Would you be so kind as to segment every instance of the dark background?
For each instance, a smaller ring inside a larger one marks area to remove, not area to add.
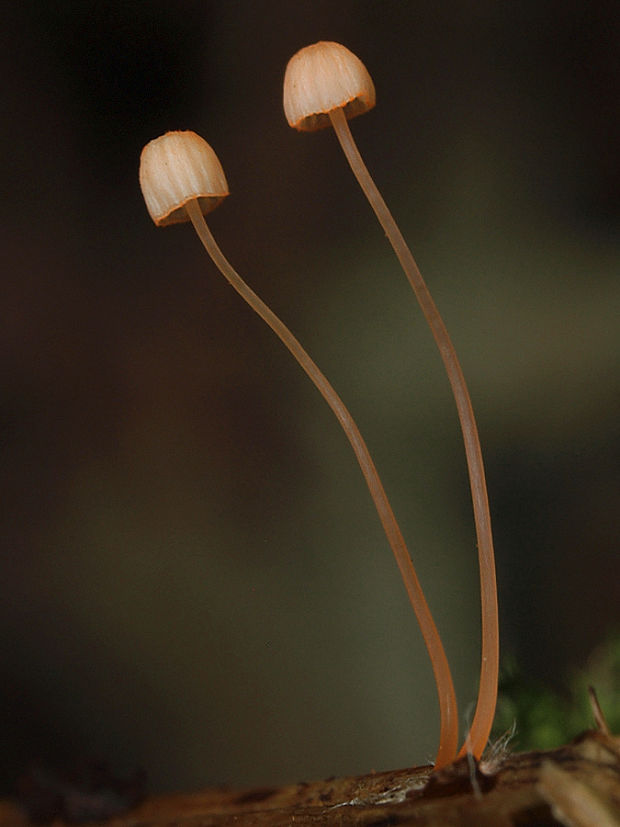
[[[301,339],[349,405],[376,459],[445,640],[465,720],[475,698],[479,652],[477,562],[463,451],[453,403],[437,352],[408,286],[330,131],[300,136],[284,122],[280,95],[285,64],[296,50],[319,39],[340,40],[364,60],[377,86],[377,108],[351,124],[361,151],[408,238],[459,350],[479,420],[495,527],[503,651],[514,654],[524,672],[559,688],[618,621],[619,422],[618,409],[620,6],[615,2],[233,2],[12,2],[2,15],[2,299],[0,303],[1,437],[1,773],[4,791],[32,758],[106,757],[119,772],[144,766],[155,789],[191,789],[215,783],[271,783],[402,766],[434,757],[438,713],[428,661],[393,560],[348,444],[325,404],[270,331],[244,306],[208,260],[188,224],[158,231],[148,217],[136,180],[140,149],[167,129],[194,129],[213,145],[227,173],[231,195],[209,223],[229,259]]]

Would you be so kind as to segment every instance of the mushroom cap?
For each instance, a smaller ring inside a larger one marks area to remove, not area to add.
[[[285,114],[290,126],[302,131],[314,131],[330,125],[329,112],[341,107],[349,120],[375,106],[375,88],[369,73],[360,59],[344,46],[335,42],[321,41],[302,49],[291,58],[285,71],[283,99]]]
[[[149,214],[157,226],[161,226],[188,221],[189,217],[185,209],[185,204],[192,199],[197,199],[202,213],[206,214],[215,208],[229,194],[228,187],[222,167],[214,151],[208,143],[193,131],[171,131],[151,141],[143,148],[140,159],[139,180]]]

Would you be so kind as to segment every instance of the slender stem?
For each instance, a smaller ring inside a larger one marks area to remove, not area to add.
[[[192,200],[185,207],[203,245],[220,271],[240,295],[277,335],[295,358],[322,395],[334,413],[351,444],[362,471],[394,555],[416,616],[431,660],[437,686],[441,718],[440,744],[436,759],[436,766],[442,766],[451,762],[456,754],[458,742],[458,720],[455,694],[451,674],[441,640],[424,595],[404,540],[367,447],[351,415],[329,382],[290,331],[270,309],[251,289],[236,272],[222,253],[208,227],[196,201]]]
[[[497,592],[492,533],[484,469],[478,433],[468,390],[456,353],[446,328],[414,259],[398,227],[367,169],[356,146],[343,111],[338,109],[329,113],[332,125],[353,172],[382,226],[405,272],[430,327],[444,363],[455,399],[465,446],[476,529],[479,559],[481,599],[481,668],[478,700],[469,735],[459,755],[465,754],[470,743],[474,755],[479,758],[485,748],[491,729],[496,708],[499,659],[499,638]]]

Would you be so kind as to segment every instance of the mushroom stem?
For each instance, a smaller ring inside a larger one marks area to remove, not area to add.
[[[446,369],[456,404],[465,446],[476,529],[480,574],[481,606],[481,667],[478,699],[469,734],[460,752],[459,757],[470,749],[478,759],[482,753],[489,737],[495,713],[499,664],[499,637],[497,591],[491,523],[483,462],[478,433],[468,390],[456,353],[447,330],[413,257],[396,223],[362,159],[352,135],[343,108],[337,108],[328,113],[337,137],[354,174],[384,230],[413,289],[434,337]]]
[[[437,687],[441,720],[440,744],[436,758],[436,766],[441,767],[454,760],[458,744],[458,719],[455,693],[448,663],[439,634],[431,614],[401,532],[367,447],[351,415],[331,385],[298,341],[283,323],[243,280],[223,255],[206,223],[196,198],[185,203],[186,211],[204,247],[222,274],[249,305],[272,329],[291,353],[315,385],[338,419],[355,453],[394,555],[422,633],[431,661]]]

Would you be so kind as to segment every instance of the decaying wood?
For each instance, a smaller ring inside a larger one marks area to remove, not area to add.
[[[225,825],[276,827],[287,825],[354,825],[380,827],[391,825],[502,827],[518,825],[574,825],[578,827],[620,827],[620,739],[600,730],[586,733],[568,745],[551,751],[492,756],[478,765],[470,758],[431,775],[429,766],[271,788],[238,790],[212,789],[196,794],[153,797],[122,817],[100,823],[106,827],[221,827]],[[3,801],[0,805],[0,827],[25,827],[28,823],[19,806]]]

